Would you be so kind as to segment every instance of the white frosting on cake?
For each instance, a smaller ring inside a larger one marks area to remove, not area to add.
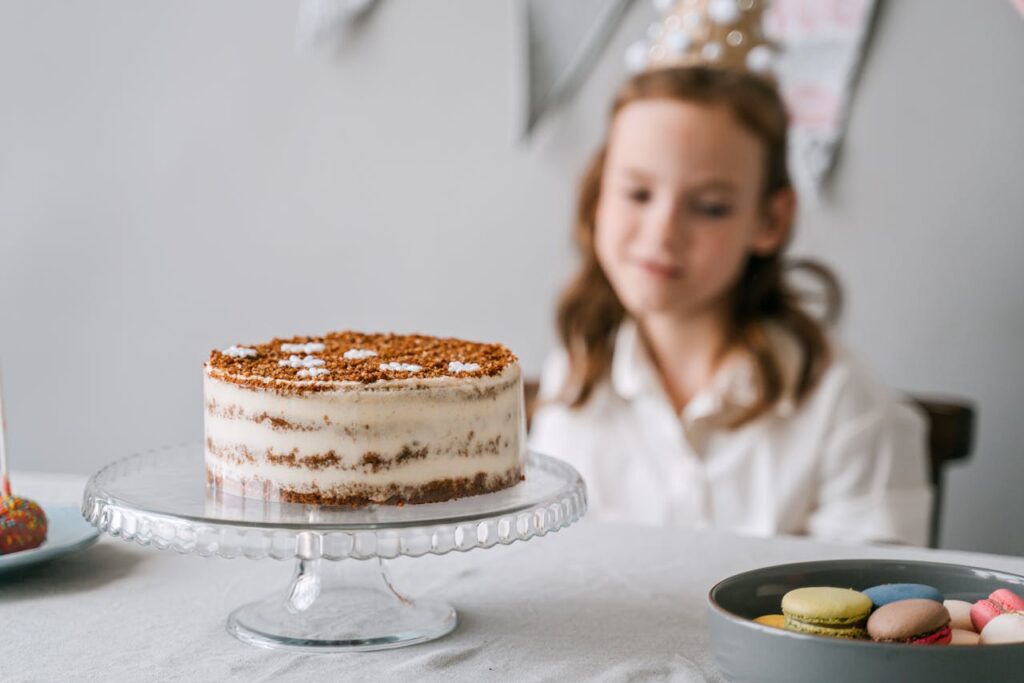
[[[254,349],[235,345],[233,345],[228,348],[223,350],[222,353],[231,357],[239,358],[248,357],[256,357],[260,354]]]
[[[342,355],[346,359],[363,359],[376,356],[378,355],[376,351],[368,349],[358,349],[354,348],[347,351]]]
[[[310,354],[320,352],[325,349],[325,344],[318,342],[309,342],[304,344],[290,343],[282,343],[280,347],[280,351],[287,353],[295,353]]]
[[[421,370],[422,366],[416,364],[395,362],[381,363],[379,367],[384,370],[387,370],[403,372],[415,372]]]
[[[311,368],[325,365],[325,360],[307,354],[304,358],[297,355],[292,355],[286,360],[279,360],[278,363],[279,366],[295,368]]]
[[[459,361],[453,361],[448,364],[448,370],[453,373],[472,372],[476,371],[480,369],[480,365],[476,363],[463,363]]]

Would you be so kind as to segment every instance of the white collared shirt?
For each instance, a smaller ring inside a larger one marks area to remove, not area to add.
[[[530,449],[562,458],[577,468],[587,482],[591,518],[661,525],[718,528],[749,535],[807,534],[822,539],[857,542],[892,541],[922,545],[927,542],[932,497],[925,446],[925,421],[915,408],[895,397],[832,339],[832,360],[814,389],[798,406],[786,397],[764,414],[733,430],[721,425],[729,410],[748,404],[755,397],[751,364],[739,357],[716,372],[711,388],[695,396],[678,415],[669,401],[634,322],[626,320],[617,331],[610,378],[597,386],[588,402],[577,410],[555,402],[569,369],[565,351],[555,352],[546,362],[541,381],[541,401],[530,432]],[[779,330],[772,334],[790,387],[798,358],[795,343]]]

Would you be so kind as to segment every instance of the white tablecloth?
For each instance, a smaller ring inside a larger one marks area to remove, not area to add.
[[[717,580],[743,570],[783,562],[849,557],[911,558],[962,563],[1024,573],[1023,558],[903,548],[827,545],[796,538],[760,540],[713,533],[582,523],[560,532],[512,546],[392,562],[396,583],[413,596],[431,594],[449,601],[459,611],[459,625],[451,635],[429,643],[390,651],[336,655],[299,655],[250,647],[232,638],[223,627],[231,609],[286,587],[294,567],[291,562],[235,560],[178,555],[109,538],[86,550],[16,574],[0,574],[0,681],[290,680],[399,680],[403,681],[498,680],[721,680],[712,657],[706,623],[706,592]],[[14,479],[20,493],[48,502],[78,502],[84,478],[20,474]]]

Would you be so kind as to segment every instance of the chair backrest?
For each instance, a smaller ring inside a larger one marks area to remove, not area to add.
[[[972,450],[975,415],[974,407],[969,403],[961,402],[936,401],[910,395],[911,400],[925,412],[929,423],[928,446],[931,463],[931,474],[933,483],[937,483],[941,477],[944,466],[947,462],[966,459]]]
[[[536,407],[539,388],[539,382],[530,380],[524,380],[525,411],[526,415],[527,428],[529,429]]]
[[[930,547],[937,547],[940,533],[945,468],[947,463],[967,459],[973,446],[975,420],[976,412],[972,403],[962,400],[937,400],[916,396],[909,396],[911,400],[924,411],[928,421],[928,447],[931,480],[934,487],[934,494],[929,543]]]
[[[947,463],[968,459],[973,445],[975,418],[975,410],[972,404],[961,399],[940,401],[917,396],[909,396],[910,400],[923,410],[928,420],[928,449],[931,481],[934,487],[934,494],[929,541],[930,546],[936,547],[939,539],[942,503],[944,491],[944,471]],[[528,428],[537,404],[538,382],[529,380],[524,382],[525,403],[527,424]]]

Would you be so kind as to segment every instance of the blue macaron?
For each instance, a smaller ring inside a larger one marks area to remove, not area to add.
[[[944,595],[934,587],[922,584],[904,583],[894,583],[875,586],[861,591],[870,598],[875,608],[883,606],[893,602],[910,599],[925,599],[943,603]]]

